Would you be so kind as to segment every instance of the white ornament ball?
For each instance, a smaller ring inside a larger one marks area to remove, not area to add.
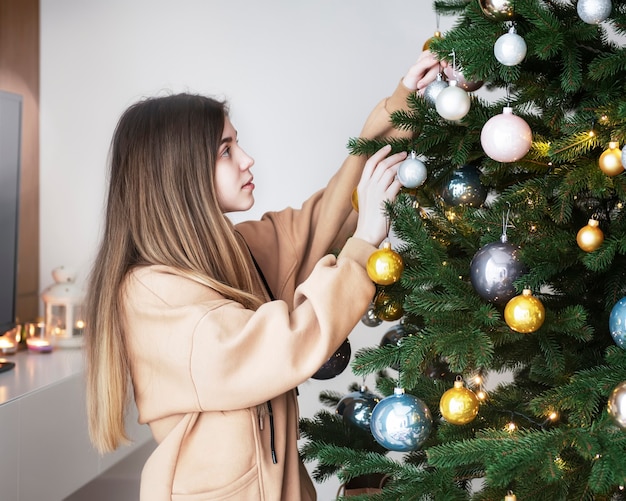
[[[612,7],[611,0],[578,0],[577,7],[577,12],[579,16],[585,23],[592,24],[598,24],[607,19],[611,13]]]
[[[626,146],[624,146],[621,151],[621,161],[622,165],[626,168]]]
[[[457,82],[453,80],[449,82],[449,86],[441,91],[436,98],[436,109],[440,116],[445,119],[454,121],[463,118],[469,111],[471,102],[467,92],[457,86]]]
[[[513,110],[509,107],[505,107],[502,114],[497,115],[489,119],[485,124],[482,129],[480,138],[483,149],[487,155],[494,160],[501,162],[513,162],[518,160],[525,156],[530,149],[532,142],[532,131],[526,122],[520,117],[513,114]]]
[[[516,33],[515,28],[511,27],[509,32],[499,37],[494,46],[494,54],[497,60],[502,64],[506,66],[514,66],[522,62],[526,55],[527,51],[527,46],[524,39]]]
[[[406,188],[416,188],[424,183],[427,177],[427,170],[425,165],[421,160],[417,158],[415,152],[411,152],[410,156],[399,165],[397,172],[398,181]]]

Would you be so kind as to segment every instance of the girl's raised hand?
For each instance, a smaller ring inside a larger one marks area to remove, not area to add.
[[[435,80],[437,75],[448,64],[444,61],[440,62],[429,50],[424,50],[419,56],[417,61],[408,71],[402,81],[404,86],[412,90],[417,90],[421,95],[428,85]]]

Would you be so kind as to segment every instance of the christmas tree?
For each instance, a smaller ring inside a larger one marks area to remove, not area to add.
[[[327,391],[319,397],[330,408],[300,422],[306,440],[300,451],[306,461],[317,461],[314,476],[319,482],[335,474],[343,481],[375,475],[382,488],[352,499],[409,500],[625,500],[626,470],[626,208],[626,152],[619,149],[626,144],[626,50],[618,41],[626,30],[626,0],[436,0],[433,7],[438,16],[455,16],[454,27],[427,40],[425,45],[448,64],[439,79],[409,98],[409,111],[392,115],[395,128],[413,131],[411,140],[390,140],[395,151],[414,152],[399,168],[398,176],[405,189],[386,209],[391,227],[389,242],[369,259],[368,271],[378,290],[363,323],[395,322],[379,345],[357,351],[349,367],[357,378],[375,376],[375,389],[353,385],[345,395]],[[349,144],[352,153],[370,155],[390,139],[352,139]],[[487,381],[504,374],[500,382],[487,390]]]

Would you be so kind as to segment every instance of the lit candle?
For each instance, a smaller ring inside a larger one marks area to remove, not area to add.
[[[50,352],[52,349],[52,345],[49,341],[45,339],[35,338],[27,338],[26,342],[29,349],[33,351],[40,352]]]
[[[0,353],[5,354],[12,354],[16,352],[17,351],[17,347],[15,343],[10,340],[3,337],[0,337]]]

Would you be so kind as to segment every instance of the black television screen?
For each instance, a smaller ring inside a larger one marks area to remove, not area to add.
[[[19,197],[21,128],[22,116],[22,97],[16,94],[0,90],[0,335],[14,327],[16,313],[17,266]]]

